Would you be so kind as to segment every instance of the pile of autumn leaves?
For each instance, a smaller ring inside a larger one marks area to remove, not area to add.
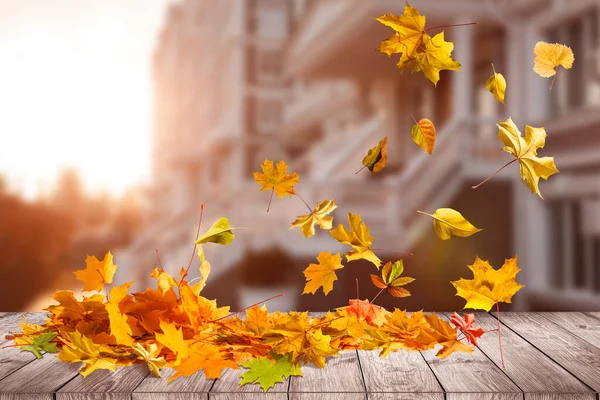
[[[442,359],[457,351],[471,352],[484,330],[474,326],[475,319],[472,313],[461,318],[456,312],[449,322],[436,314],[410,313],[396,309],[391,312],[368,300],[352,299],[349,304],[319,318],[310,318],[306,312],[268,312],[265,306],[255,305],[235,313],[200,295],[212,268],[204,256],[202,245],[207,243],[230,244],[235,238],[227,218],[221,218],[197,240],[201,280],[194,284],[187,280],[189,269],[182,268],[177,279],[160,268],[155,268],[150,275],[157,280],[157,288],[128,294],[132,282],[109,288],[117,268],[109,251],[102,261],[88,255],[85,269],[74,272],[88,294],[79,299],[70,291],[60,290],[53,296],[58,304],[47,307],[49,315],[43,325],[23,322],[20,332],[8,335],[21,350],[33,352],[38,359],[45,353],[57,353],[61,361],[84,363],[80,371],[85,376],[98,369],[114,370],[119,366],[143,363],[157,376],[163,366],[176,370],[169,380],[203,371],[207,378],[220,378],[223,369],[245,367],[240,384],[257,383],[265,390],[293,375],[302,375],[300,366],[311,363],[323,369],[326,358],[345,350],[381,350],[382,357],[399,350],[428,350],[440,345],[437,355]],[[315,235],[315,226],[328,231],[334,239],[353,248],[344,254],[348,262],[363,259],[370,261],[382,273],[371,275],[373,285],[397,298],[411,295],[404,286],[415,280],[403,275],[403,260],[383,264],[371,247],[373,238],[359,214],[348,213],[348,228],[341,224],[333,230],[333,217],[328,215],[337,207],[333,200],[324,200],[313,209],[303,200],[310,212],[292,221],[292,227],[299,227],[306,238]],[[421,71],[436,85],[441,69],[459,70],[461,65],[450,57],[454,44],[445,41],[443,32],[430,37],[425,29],[425,17],[407,3],[403,15],[387,14],[377,19],[397,32],[382,42],[379,50],[389,55],[402,53],[397,67]],[[510,302],[513,295],[522,287],[515,279],[518,272],[517,257],[510,259],[497,271],[478,257],[470,268],[474,279],[451,282],[459,295],[467,300],[465,308],[489,310],[500,302]],[[537,158],[537,150],[545,145],[545,129],[527,126],[525,139],[510,118],[498,125],[500,138],[505,145],[503,149],[515,157],[510,163],[519,162],[521,179],[539,196],[538,181],[558,172],[551,157]],[[310,264],[304,272],[306,283],[303,294],[314,293],[321,288],[326,296],[337,279],[336,271],[343,268],[342,255],[323,252],[317,256],[318,264]],[[287,174],[287,164],[265,160],[261,172],[253,175],[263,190],[269,190],[278,197],[298,195],[294,188],[299,178],[298,174]],[[480,231],[455,210],[440,207],[432,216],[435,233],[444,240],[457,236],[466,237]],[[543,76],[555,76],[559,64],[569,69],[573,61],[572,52],[565,46],[540,43],[536,47],[535,70]],[[424,117],[412,129],[413,140],[429,154],[433,153],[436,132],[432,122]],[[384,169],[387,159],[387,136],[363,160],[364,167],[376,173]],[[494,71],[486,85],[498,101],[504,103],[505,78]]]

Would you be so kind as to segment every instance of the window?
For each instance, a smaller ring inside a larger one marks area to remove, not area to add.
[[[279,127],[282,121],[283,109],[283,105],[281,101],[269,100],[263,100],[258,102],[258,107],[257,111],[258,115],[257,120],[257,126],[259,133],[267,133]]]
[[[550,104],[550,111],[554,114],[561,114],[571,110],[595,106],[600,106],[600,45],[598,37],[599,23],[599,10],[594,8],[566,23],[548,30],[545,39],[552,43],[558,42],[570,46],[575,55],[576,59],[571,70],[567,73],[561,73],[560,68],[555,86],[556,90],[552,90]]]

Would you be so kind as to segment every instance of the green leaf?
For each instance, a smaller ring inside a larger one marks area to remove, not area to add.
[[[387,135],[378,144],[378,145],[370,149],[367,154],[362,161],[363,165],[367,167],[370,171],[374,172],[378,172],[382,170],[385,166],[387,161]]]
[[[390,268],[385,268],[382,272],[382,276],[385,283],[388,284],[397,279],[403,273],[404,269],[402,260],[400,260],[393,263]]]
[[[283,382],[283,377],[288,378],[292,375],[298,376],[302,376],[300,365],[292,363],[292,354],[290,353],[285,356],[272,353],[269,355],[276,361],[272,361],[270,358],[264,357],[259,359],[255,358],[241,365],[249,370],[243,374],[240,382],[240,386],[250,383],[259,383],[261,387],[265,392],[272,387],[278,382]]]
[[[212,226],[207,232],[202,235],[196,240],[195,244],[201,244],[210,242],[225,245],[229,244],[233,241],[235,236],[232,232],[232,228],[230,227],[228,218],[222,217],[216,222]]]
[[[56,334],[52,332],[48,332],[38,336],[34,339],[32,344],[27,346],[22,346],[20,351],[29,351],[33,353],[38,359],[42,357],[41,351],[49,352],[54,353],[59,351],[55,343],[50,343],[50,341],[56,337]]]

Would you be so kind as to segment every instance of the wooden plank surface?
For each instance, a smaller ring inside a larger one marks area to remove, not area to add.
[[[78,375],[78,371],[81,365],[80,363],[65,363],[58,360],[54,354],[46,354],[43,358],[30,363],[12,373],[0,381],[0,392],[7,393],[23,394],[23,396],[18,398],[27,399],[30,393],[48,394],[47,399],[52,400],[54,392]]]
[[[429,366],[444,389],[448,394],[446,398],[470,398],[469,392],[477,393],[477,398],[484,399],[513,400],[522,399],[522,392],[517,385],[506,376],[498,366],[491,361],[479,348],[475,348],[473,353],[456,352],[442,360],[435,356],[437,349],[433,349],[422,353]],[[445,319],[449,319],[449,314],[444,314]]]
[[[162,368],[160,378],[152,374],[147,375],[144,379],[135,389],[132,394],[132,400],[175,399],[181,399],[177,393],[189,395],[194,399],[208,399],[208,393],[216,381],[213,379],[206,379],[204,373],[200,372],[188,377],[180,377],[170,382],[166,380],[176,372],[171,368]]]
[[[535,393],[547,395],[549,399],[562,398],[560,394],[571,393],[578,399],[596,400],[596,395],[591,389],[524,339],[505,326],[501,329],[503,350],[506,367],[505,374],[526,394],[526,398],[540,398],[529,394]],[[484,334],[478,341],[478,346],[497,366],[501,366],[498,338],[496,334]],[[477,323],[486,331],[497,329],[497,321],[495,317],[485,312],[475,312]]]
[[[419,351],[405,351],[393,352],[384,358],[379,356],[380,350],[372,351],[358,351],[358,357],[369,399],[398,399],[398,393],[402,393],[404,398],[409,398],[433,400],[444,400],[444,391]]]
[[[501,314],[502,322],[568,371],[597,392],[600,391],[600,349],[552,322],[539,313],[520,313],[510,312]]]
[[[240,387],[239,384],[243,373],[248,370],[241,368],[237,370],[227,369],[223,371],[220,379],[215,381],[214,385],[210,390],[209,399],[251,399],[286,400],[289,382],[286,378],[283,382],[276,383],[266,394],[259,385],[253,384],[247,384]]]
[[[356,351],[343,351],[338,355],[327,359],[326,368],[321,369],[310,364],[302,367],[303,377],[292,376],[290,380],[289,395],[290,400],[298,399],[301,400],[327,398],[327,396],[335,396],[340,393],[344,393],[344,399],[349,400],[362,399],[366,399],[366,391]]]
[[[541,314],[546,318],[577,336],[597,347],[600,347],[600,321],[588,313],[572,312],[546,312]]]
[[[119,367],[115,372],[103,369],[95,371],[86,377],[79,374],[64,386],[57,391],[56,396],[56,400],[83,400],[88,399],[90,394],[110,394],[110,398],[116,400],[127,400],[131,399],[131,393],[143,380],[150,373],[146,365],[133,365],[126,367]],[[82,365],[78,362],[77,365]]]
[[[30,323],[37,324],[41,324],[45,321],[47,313],[11,313],[0,318],[0,345],[4,345],[9,340],[4,337],[11,331],[20,331],[20,324],[26,321]]]

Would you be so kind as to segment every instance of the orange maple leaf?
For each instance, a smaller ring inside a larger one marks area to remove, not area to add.
[[[110,251],[104,257],[103,261],[99,261],[95,256],[87,256],[86,261],[86,269],[75,271],[74,273],[78,279],[84,282],[84,291],[101,291],[105,283],[112,283],[112,280],[117,268],[117,266],[113,264],[113,256]]]

